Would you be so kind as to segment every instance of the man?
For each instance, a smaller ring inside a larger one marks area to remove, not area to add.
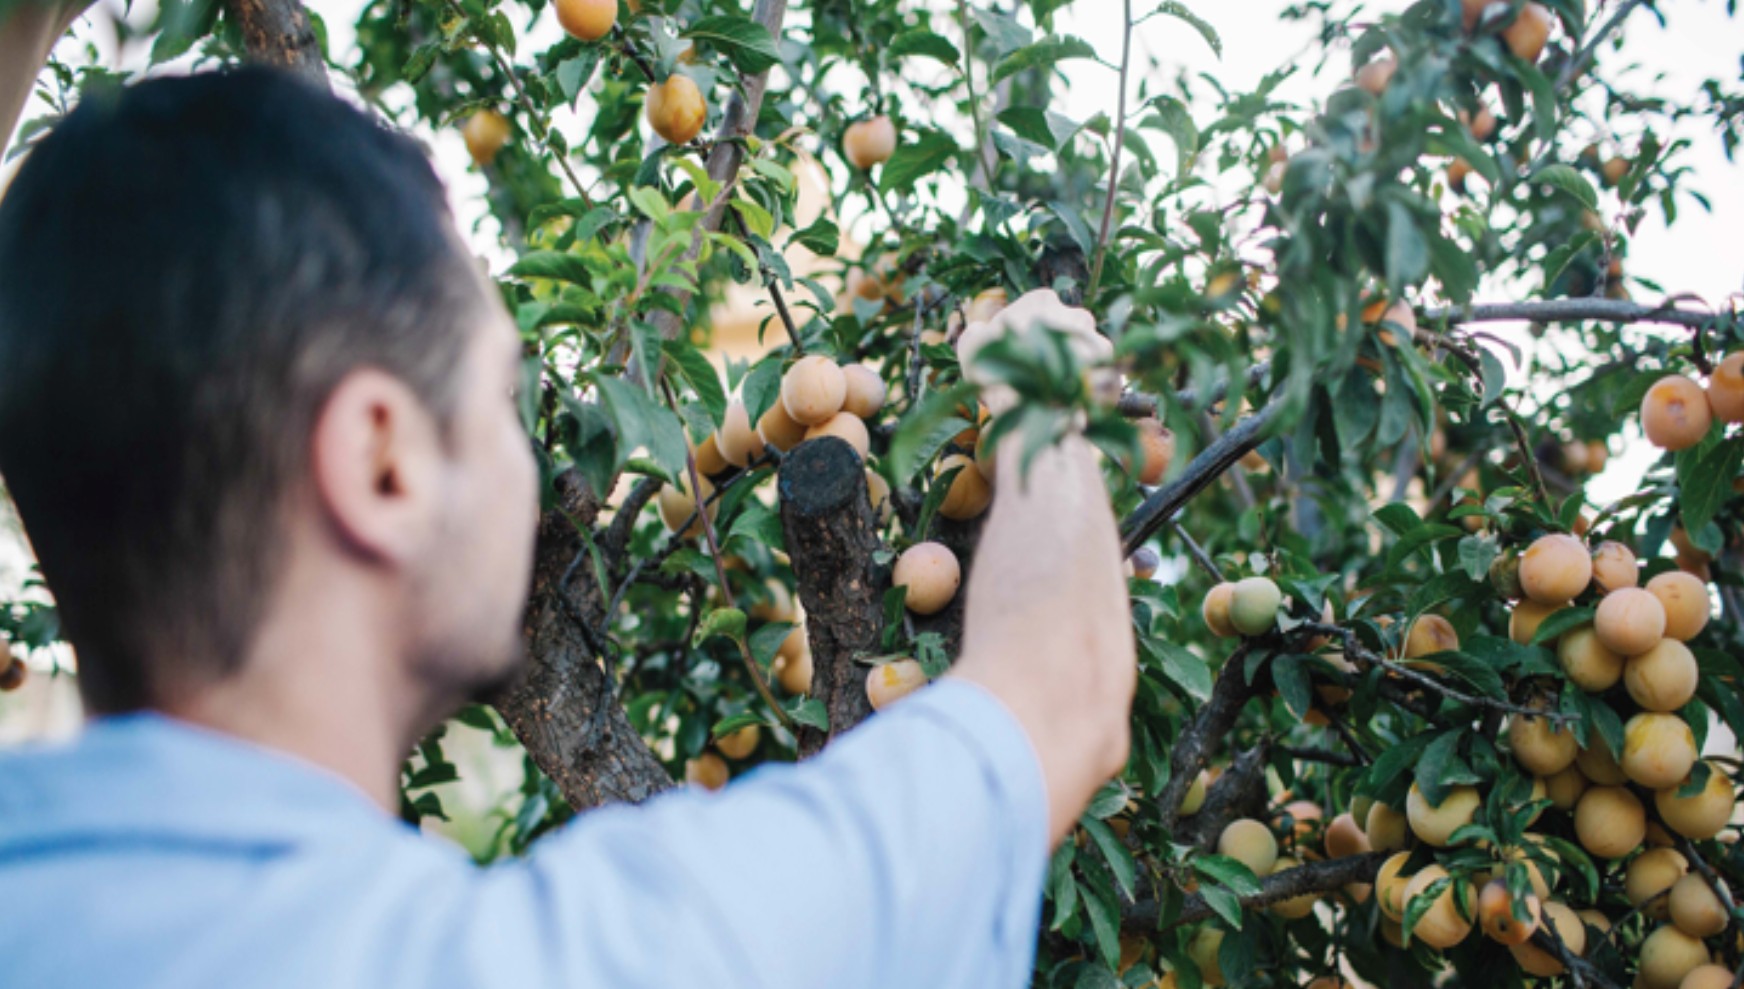
[[[91,722],[72,744],[0,756],[0,983],[18,987],[405,986],[1016,987],[1027,983],[1047,854],[1125,757],[1135,661],[1114,523],[1089,446],[1077,438],[1048,453],[1021,485],[1009,455],[970,585],[964,654],[950,676],[871,721],[804,766],[764,769],[717,796],[688,792],[584,815],[522,860],[482,869],[393,819],[401,759],[442,716],[515,670],[537,503],[536,474],[514,400],[520,346],[513,325],[451,226],[439,182],[413,145],[334,98],[279,74],[253,70],[151,81],[86,101],[30,153],[0,204],[0,467],[60,608]],[[990,332],[1046,321],[1105,351],[1091,318],[1040,292],[1016,303]]]

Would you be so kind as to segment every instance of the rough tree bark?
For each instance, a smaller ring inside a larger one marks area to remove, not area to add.
[[[249,61],[285,68],[324,88],[327,84],[323,52],[304,8],[297,0],[226,0],[226,11],[238,26]]]
[[[525,615],[523,632],[529,659],[521,675],[491,700],[540,768],[552,779],[577,811],[616,801],[640,802],[674,785],[670,776],[629,721],[587,628],[604,628],[606,600],[585,555],[580,532],[594,528],[603,503],[573,470],[556,478],[557,502],[540,520],[531,595]],[[564,589],[564,578],[578,558],[582,561]]]
[[[831,721],[828,733],[804,727],[798,735],[801,759],[816,753],[835,737],[859,724],[872,712],[864,689],[865,671],[854,659],[876,653],[882,624],[882,596],[889,583],[889,569],[875,562],[879,545],[862,461],[851,445],[839,439],[826,437],[801,444],[782,461],[778,483],[781,517],[801,599],[806,611],[806,630],[813,657],[812,695],[824,703]]]

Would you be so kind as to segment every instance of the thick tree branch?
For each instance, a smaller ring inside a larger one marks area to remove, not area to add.
[[[1161,827],[1166,832],[1173,833],[1180,818],[1180,808],[1189,788],[1207,764],[1215,746],[1229,734],[1240,711],[1252,694],[1252,688],[1243,675],[1249,647],[1245,644],[1235,650],[1220,669],[1209,699],[1175,741],[1170,756],[1170,779],[1157,798]]]
[[[1232,821],[1241,818],[1257,818],[1264,814],[1268,796],[1266,772],[1269,744],[1263,743],[1236,754],[1228,767],[1207,789],[1204,802],[1196,813],[1182,820],[1175,836],[1176,843],[1190,845],[1203,852],[1212,852],[1223,831]]]
[[[1696,328],[1710,327],[1718,317],[1713,314],[1675,308],[1671,303],[1654,306],[1625,301],[1590,298],[1572,298],[1538,302],[1479,304],[1464,308],[1452,307],[1424,312],[1425,322],[1453,325],[1512,321],[1551,322],[1606,322],[1622,324],[1651,323]]]
[[[618,801],[638,802],[673,786],[670,776],[630,723],[616,696],[592,629],[604,625],[605,599],[590,567],[571,565],[583,551],[582,531],[594,528],[603,502],[573,470],[556,478],[557,501],[540,521],[531,595],[523,623],[528,660],[517,678],[490,699],[536,763],[556,784],[576,811]]]
[[[289,70],[320,86],[327,86],[324,57],[317,37],[302,5],[296,0],[226,0],[226,9],[240,30],[248,60]]]
[[[865,669],[855,660],[876,654],[882,625],[882,597],[890,575],[874,561],[879,544],[862,461],[850,443],[828,436],[800,444],[786,458],[779,473],[778,490],[785,540],[806,614],[805,627],[813,658],[812,695],[824,703],[831,722],[827,733],[804,727],[799,733],[799,756],[809,756],[871,714],[865,690]]]
[[[1229,470],[1244,456],[1260,445],[1268,429],[1283,411],[1283,400],[1280,396],[1253,415],[1239,422],[1235,427],[1204,449],[1175,480],[1154,492],[1128,518],[1121,527],[1125,554],[1131,555],[1172,519],[1189,500]]]

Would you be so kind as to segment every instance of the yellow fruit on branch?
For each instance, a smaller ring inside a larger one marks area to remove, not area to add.
[[[1671,848],[1652,848],[1631,860],[1625,870],[1624,890],[1629,903],[1651,919],[1666,920],[1669,916],[1668,896],[1672,888],[1688,871],[1688,863],[1682,854]]]
[[[1608,746],[1602,739],[1594,738],[1591,745],[1580,750],[1576,760],[1576,766],[1591,783],[1603,786],[1618,786],[1628,782],[1628,778]]]
[[[1712,421],[1712,414],[1706,392],[1692,380],[1677,374],[1659,379],[1648,391],[1642,400],[1641,415],[1643,430],[1654,445],[1668,451],[1679,451],[1696,445],[1708,434]]]
[[[788,452],[804,440],[807,426],[793,419],[789,414],[783,401],[778,398],[758,420],[757,429],[760,440],[782,452]]]
[[[1677,928],[1694,938],[1706,938],[1719,934],[1728,926],[1729,918],[1726,909],[1712,887],[1701,874],[1689,873],[1680,877],[1670,889],[1666,914]]]
[[[1572,909],[1559,901],[1548,901],[1543,906],[1543,923],[1547,923],[1571,954],[1577,957],[1585,952],[1587,945],[1586,929],[1581,917]],[[1531,975],[1547,978],[1562,974],[1565,968],[1556,956],[1528,942],[1510,946],[1509,950],[1523,971]]]
[[[726,785],[730,777],[729,767],[721,757],[711,752],[705,752],[686,762],[685,773],[686,782],[710,790],[719,790]]]
[[[1403,869],[1409,858],[1409,853],[1401,851],[1388,858],[1379,869],[1374,886],[1377,905],[1385,916],[1395,921],[1402,919],[1406,902],[1405,891],[1411,877],[1403,874]]]
[[[1527,599],[1519,602],[1510,613],[1509,628],[1510,639],[1524,646],[1531,643],[1540,625],[1552,614],[1562,609],[1566,603],[1543,604]]]
[[[838,413],[822,423],[811,426],[807,429],[805,439],[811,440],[823,437],[833,437],[843,440],[853,447],[863,461],[870,455],[870,434],[863,419],[847,411]]]
[[[1675,714],[1646,712],[1633,716],[1625,725],[1625,745],[1619,763],[1631,782],[1653,790],[1663,789],[1675,785],[1688,776],[1697,756],[1697,749],[1693,733],[1687,724]]]
[[[1256,820],[1244,818],[1230,822],[1220,834],[1217,845],[1217,853],[1232,858],[1246,866],[1255,876],[1262,877],[1269,875],[1278,859],[1279,851],[1276,839],[1266,824]]]
[[[1736,980],[1732,971],[1720,965],[1709,963],[1691,970],[1679,984],[1678,989],[1732,989]]]
[[[1543,605],[1562,605],[1572,600],[1586,589],[1593,577],[1593,562],[1584,544],[1574,536],[1558,533],[1543,536],[1536,540],[1520,555],[1519,579],[1523,591],[1528,598]]]
[[[1355,74],[1356,85],[1361,89],[1377,97],[1381,96],[1386,90],[1398,68],[1398,62],[1390,55],[1384,55],[1369,62],[1358,69]]]
[[[1615,859],[1624,857],[1641,846],[1646,834],[1646,810],[1632,793],[1622,786],[1598,786],[1588,790],[1577,805],[1575,813],[1575,829],[1578,841],[1587,852],[1600,858]]]
[[[1736,808],[1736,801],[1732,779],[1718,763],[1708,762],[1708,780],[1698,792],[1688,797],[1678,796],[1686,781],[1657,791],[1655,795],[1656,808],[1667,826],[1681,835],[1692,840],[1706,840],[1718,834],[1730,820]]]
[[[1470,934],[1473,924],[1471,918],[1462,913],[1460,903],[1462,899],[1469,904],[1472,900],[1467,883],[1466,897],[1459,896],[1456,887],[1463,884],[1462,880],[1448,883],[1433,899],[1431,906],[1420,915],[1414,927],[1407,931],[1407,936],[1438,950],[1446,950],[1461,942]],[[1410,879],[1404,890],[1404,900],[1408,908],[1412,900],[1426,892],[1431,885],[1450,878],[1449,874],[1441,865],[1432,864],[1425,867]]]
[[[1641,588],[1624,587],[1606,595],[1601,599],[1595,611],[1593,626],[1601,644],[1613,652],[1627,656],[1638,656],[1655,647],[1664,636],[1666,617],[1663,605],[1655,595]]]
[[[1351,812],[1335,816],[1327,826],[1324,837],[1324,847],[1328,857],[1332,859],[1344,858],[1366,853],[1372,848],[1366,835],[1356,822]]]
[[[1673,638],[1662,638],[1648,651],[1632,657],[1626,662],[1623,679],[1629,695],[1647,711],[1668,712],[1680,709],[1694,697],[1699,681],[1699,667],[1694,656],[1682,642]],[[1658,602],[1654,596],[1643,591],[1643,595]]]
[[[992,490],[985,476],[976,466],[972,459],[963,455],[952,455],[942,459],[937,466],[937,476],[942,477],[952,471],[957,470],[945,497],[938,507],[938,514],[944,518],[960,521],[972,519],[984,513],[991,504]]]
[[[1602,595],[1624,588],[1635,588],[1639,582],[1639,563],[1633,551],[1623,544],[1615,541],[1605,541],[1593,550],[1593,583],[1596,590]]]
[[[1236,582],[1231,593],[1229,616],[1231,625],[1236,632],[1244,636],[1258,636],[1270,631],[1276,626],[1277,613],[1282,601],[1282,594],[1276,583],[1266,577],[1254,576]]]
[[[1728,423],[1744,423],[1744,351],[1726,356],[1715,368],[1710,377],[1707,393],[1708,400],[1713,417]]]
[[[555,0],[556,13],[560,26],[570,35],[585,42],[597,41],[609,34],[617,18],[617,0]]]
[[[943,610],[954,598],[961,583],[961,568],[956,556],[948,547],[936,542],[924,542],[912,546],[899,557],[893,569],[892,579],[895,586],[906,588],[905,603],[909,610],[922,615],[931,615]]]
[[[1459,650],[1460,639],[1450,621],[1440,615],[1426,614],[1419,617],[1412,625],[1404,643],[1403,658],[1411,660],[1441,652],[1450,652]]]
[[[850,124],[843,134],[843,152],[853,166],[859,169],[869,169],[888,160],[894,152],[897,140],[897,133],[893,122],[884,114]]]
[[[869,671],[866,681],[866,690],[869,702],[875,711],[881,710],[914,692],[927,684],[928,679],[921,665],[913,659],[904,658],[878,665]]]
[[[1322,894],[1312,892],[1275,902],[1269,908],[1275,914],[1287,920],[1296,920],[1304,918],[1312,914],[1314,905],[1320,901]],[[1298,867],[1302,864],[1300,860],[1287,856],[1281,856],[1275,862],[1270,874],[1275,875]]]
[[[1372,848],[1379,852],[1404,849],[1408,843],[1410,834],[1409,822],[1406,815],[1385,804],[1377,802],[1371,806],[1366,818],[1365,832]]]
[[[1174,434],[1155,418],[1145,418],[1134,422],[1143,456],[1136,473],[1139,483],[1150,486],[1160,483],[1172,462],[1175,453],[1176,443]]]
[[[1555,723],[1548,718],[1514,714],[1510,719],[1508,735],[1511,750],[1519,764],[1535,776],[1549,776],[1561,771],[1574,762],[1580,747],[1572,731]]]
[[[1542,3],[1528,2],[1520,10],[1514,21],[1501,32],[1502,39],[1515,56],[1529,63],[1537,63],[1547,44],[1552,24],[1552,14]]]
[[[1623,676],[1626,658],[1605,647],[1591,625],[1584,625],[1563,634],[1557,642],[1557,651],[1559,662],[1569,679],[1582,689],[1592,693],[1600,693],[1615,685]]]
[[[1479,924],[1485,935],[1500,944],[1511,946],[1524,943],[1538,927],[1541,917],[1540,903],[1536,895],[1528,894],[1518,900],[1509,892],[1503,880],[1492,880],[1485,884],[1478,897],[1477,909]]]
[[[1199,971],[1202,983],[1207,986],[1217,987],[1225,985],[1225,978],[1220,966],[1219,953],[1225,935],[1223,931],[1207,926],[1199,929],[1193,936],[1188,945],[1188,956]]]
[[[1452,842],[1452,836],[1460,828],[1473,822],[1482,799],[1476,787],[1465,785],[1449,787],[1440,804],[1432,804],[1415,782],[1408,792],[1406,812],[1411,831],[1421,840],[1435,847],[1448,847]]]
[[[1711,963],[1712,958],[1702,941],[1687,934],[1672,925],[1664,925],[1654,930],[1640,945],[1638,979],[1643,989],[1677,989],[1688,974],[1701,966]]]
[[[742,401],[734,400],[728,407],[717,435],[717,443],[721,456],[734,467],[745,468],[755,458],[763,453],[763,442],[756,429],[752,427],[747,410]]]
[[[684,540],[703,534],[704,526],[702,515],[697,512],[698,500],[691,494],[688,476],[681,476],[679,485],[668,484],[662,487],[657,498],[659,511],[667,528]],[[714,486],[707,478],[702,477],[700,490],[703,502],[707,504],[706,514],[711,523],[718,512],[718,502],[709,502],[715,491]]]
[[[645,101],[646,116],[652,129],[667,142],[676,145],[688,144],[699,135],[707,118],[708,107],[695,81],[680,73],[675,73],[663,82],[650,85]]]
[[[491,164],[498,153],[507,143],[511,135],[511,125],[507,118],[495,111],[486,109],[477,111],[469,115],[462,127],[462,136],[468,152],[475,164],[482,168]]]
[[[844,407],[845,411],[864,420],[874,418],[882,408],[887,398],[887,387],[881,378],[869,368],[853,363],[842,368],[846,384]]]
[[[738,760],[746,759],[756,748],[760,740],[760,727],[752,723],[717,739],[716,746],[720,752],[728,758]]]
[[[1208,591],[1202,603],[1202,617],[1208,629],[1216,636],[1224,638],[1234,637],[1237,633],[1230,620],[1230,611],[1235,586],[1234,582],[1224,582],[1216,585]]]
[[[1665,634],[1669,637],[1686,642],[1692,639],[1704,629],[1709,619],[1711,606],[1706,584],[1699,578],[1681,570],[1662,573],[1647,581],[1646,589],[1660,600],[1666,614]]]
[[[826,422],[843,410],[847,395],[847,381],[842,369],[829,358],[819,355],[810,355],[799,360],[784,373],[781,386],[781,401],[788,415],[794,422],[807,426],[813,426]]]

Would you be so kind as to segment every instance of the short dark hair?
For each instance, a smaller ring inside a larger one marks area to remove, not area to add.
[[[322,403],[347,372],[369,365],[403,378],[445,424],[453,408],[456,374],[484,293],[448,214],[442,185],[417,145],[314,86],[275,70],[249,69],[175,77],[89,95],[29,154],[0,204],[0,466],[79,660],[81,690],[89,708],[105,714],[161,704],[177,684],[213,681],[237,669],[251,644],[282,561],[281,506],[307,474],[309,434]]]

